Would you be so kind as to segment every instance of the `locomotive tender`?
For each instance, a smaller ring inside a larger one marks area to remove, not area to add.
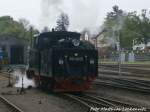
[[[80,40],[80,34],[75,32],[59,31],[51,31],[53,32],[48,32],[42,33],[35,37],[34,38],[34,44],[30,51],[29,66],[29,70],[28,68],[27,75],[28,77],[32,77],[34,78],[37,85],[45,89],[56,91],[79,92],[84,91],[89,89],[92,82],[97,76],[98,72],[98,53],[94,46],[89,42]]]

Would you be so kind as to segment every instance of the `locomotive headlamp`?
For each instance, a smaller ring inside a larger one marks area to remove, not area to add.
[[[94,59],[90,59],[90,64],[94,64]]]
[[[61,59],[59,59],[58,63],[61,65],[65,62]]]
[[[80,40],[74,39],[73,38],[72,42],[74,46],[79,46],[80,44]]]

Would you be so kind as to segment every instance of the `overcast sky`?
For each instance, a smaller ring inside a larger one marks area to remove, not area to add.
[[[56,19],[57,17],[60,13],[62,11],[68,14],[70,19],[70,30],[82,30],[85,28],[95,29],[96,28],[102,24],[102,22],[106,16],[106,13],[112,10],[112,6],[117,5],[122,9],[126,11],[136,11],[140,12],[141,9],[146,9],[150,10],[150,0],[0,0],[0,16],[9,15],[16,19],[21,18],[25,18],[29,20],[31,24],[35,25],[38,29],[42,29],[45,26],[49,26],[50,28],[55,26]]]

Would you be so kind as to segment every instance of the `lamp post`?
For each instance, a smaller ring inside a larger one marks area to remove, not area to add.
[[[8,83],[7,87],[12,87],[13,86],[11,82],[11,75],[10,77],[12,70],[13,72],[12,68],[9,67],[7,71],[8,71],[9,75],[8,79]]]
[[[33,27],[31,25],[30,30],[30,45],[32,48],[33,44]]]
[[[22,81],[22,86],[21,87],[20,94],[25,93],[24,84],[24,77],[23,79],[24,76],[25,68],[21,68]]]

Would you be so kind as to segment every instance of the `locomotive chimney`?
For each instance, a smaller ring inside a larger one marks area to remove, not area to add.
[[[52,30],[53,33],[55,31],[53,27]]]

